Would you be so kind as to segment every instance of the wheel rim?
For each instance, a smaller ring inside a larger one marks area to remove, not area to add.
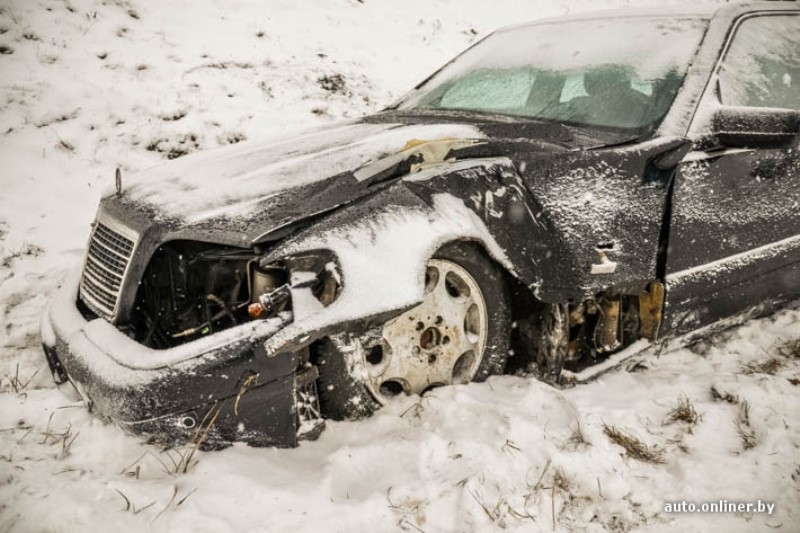
[[[401,393],[419,394],[438,386],[470,382],[475,376],[485,351],[488,326],[488,315],[485,301],[477,283],[467,271],[456,263],[441,259],[432,259],[427,263],[425,293],[422,302],[416,307],[393,319],[384,326],[380,343],[368,350],[362,350],[368,389],[381,404]]]

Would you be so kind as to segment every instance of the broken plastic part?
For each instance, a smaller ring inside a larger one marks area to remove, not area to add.
[[[621,298],[618,296],[612,299],[610,298],[603,298],[600,302],[600,318],[596,327],[595,334],[595,347],[599,353],[605,353],[616,350],[622,345],[620,322],[621,316]]]
[[[639,298],[639,306],[640,322],[639,333],[640,337],[653,341],[657,338],[659,328],[662,318],[662,312],[664,301],[664,285],[656,280],[650,283],[647,291],[640,293]]]
[[[413,138],[408,140],[398,153],[370,162],[354,171],[354,175],[359,182],[367,180],[380,181],[404,167],[403,162],[410,173],[414,173],[426,167],[444,162],[449,154],[454,159],[454,152],[486,142],[476,139],[454,138],[446,138],[427,140]]]
[[[591,265],[590,274],[595,275],[612,274],[616,271],[617,263],[609,260],[605,252],[601,251],[598,251],[598,256],[599,262]]]

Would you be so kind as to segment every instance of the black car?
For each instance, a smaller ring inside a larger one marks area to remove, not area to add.
[[[261,144],[247,143],[180,159],[130,176],[116,172],[116,187],[101,200],[83,265],[61,289],[42,321],[43,348],[57,383],[71,382],[97,414],[161,443],[192,439],[209,447],[236,441],[288,447],[319,432],[323,418],[363,417],[398,394],[421,394],[434,387],[483,380],[494,373],[523,372],[562,386],[577,372],[609,357],[770,310],[800,298],[800,15],[797,2],[765,2],[707,7],[595,13],[534,22],[497,31],[464,52],[392,106],[372,116]]]

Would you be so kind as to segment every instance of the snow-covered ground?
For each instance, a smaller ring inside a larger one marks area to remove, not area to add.
[[[800,523],[800,360],[779,347],[800,337],[800,311],[787,311],[746,325],[693,348],[665,352],[630,371],[615,371],[592,383],[562,392],[521,377],[498,377],[486,383],[437,390],[423,398],[403,398],[366,422],[330,424],[319,440],[292,450],[233,448],[194,455],[187,472],[175,473],[185,451],[161,451],[98,421],[52,386],[39,346],[38,322],[48,298],[81,255],[100,192],[113,182],[113,169],[136,170],[184,153],[264,137],[378,110],[463,48],[496,27],[518,21],[602,7],[623,7],[636,1],[460,0],[331,0],[327,1],[177,0],[166,3],[117,0],[0,0],[0,409],[0,531],[547,531],[799,531]],[[721,500],[774,502],[775,514],[666,514],[663,505],[671,501],[707,502]],[[637,459],[610,438],[620,432],[640,439],[653,462]]]

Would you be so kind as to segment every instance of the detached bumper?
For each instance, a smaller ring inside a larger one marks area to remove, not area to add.
[[[133,433],[163,444],[173,444],[201,439],[203,445],[214,447],[238,440],[259,446],[296,446],[298,439],[316,436],[323,427],[316,398],[316,367],[301,367],[301,352],[267,353],[264,342],[284,325],[284,321],[278,318],[238,327],[168,350],[151,350],[136,343],[103,319],[85,320],[76,307],[79,273],[75,272],[59,292],[41,321],[44,352],[56,383],[72,383],[91,411]]]

